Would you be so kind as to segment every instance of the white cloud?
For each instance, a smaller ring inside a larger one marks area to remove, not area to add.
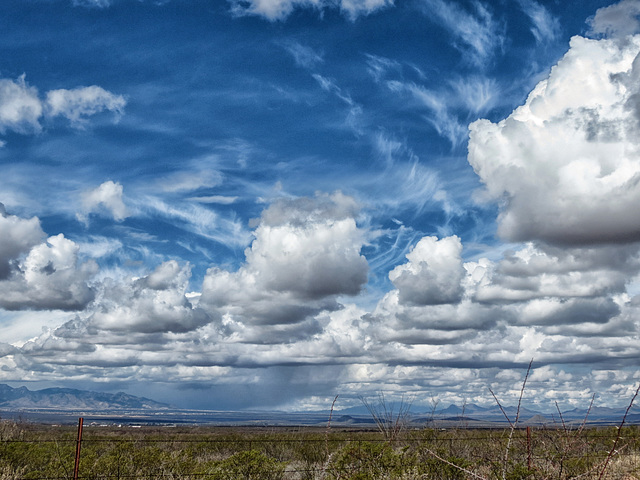
[[[312,48],[301,44],[292,40],[282,43],[282,45],[293,57],[297,65],[307,69],[311,69],[323,63],[324,61],[323,57]]]
[[[461,283],[465,273],[461,260],[462,245],[459,238],[454,236],[439,240],[435,237],[423,237],[406,256],[408,262],[393,269],[389,274],[390,279],[399,291],[399,301],[415,305],[433,305],[449,303],[456,303],[461,300],[463,292]]]
[[[47,91],[46,100],[47,114],[52,117],[58,116],[62,116],[70,120],[73,126],[80,126],[86,121],[85,117],[94,115],[105,110],[121,115],[126,104],[126,100],[123,96],[113,94],[96,85],[87,87],[80,87],[70,90],[62,89]]]
[[[640,2],[637,0],[623,0],[619,2],[597,10],[595,16],[588,20],[590,27],[589,34],[595,36],[622,37],[632,34],[640,33]]]
[[[496,50],[502,47],[504,40],[503,28],[496,22],[487,6],[478,0],[472,2],[473,12],[469,12],[452,2],[446,2],[442,0],[422,0],[422,8],[424,13],[429,16],[433,15],[435,21],[441,22],[444,27],[450,31],[459,43],[454,43],[455,47],[464,53],[471,55],[469,59],[475,64],[480,65],[492,58]]]
[[[12,262],[18,259],[20,255],[26,253],[33,247],[42,241],[45,235],[41,228],[39,219],[36,217],[29,219],[25,219],[12,215],[7,214],[4,205],[0,203],[0,280],[5,279],[10,275]]]
[[[402,68],[401,64],[394,60],[376,55],[366,54],[367,59],[366,61],[369,74],[378,82],[382,80],[389,72],[400,72]]]
[[[340,7],[343,12],[352,20],[354,20],[360,16],[368,15],[378,10],[394,5],[394,0],[341,0]]]
[[[96,188],[87,192],[82,195],[82,201],[83,211],[77,215],[79,220],[86,223],[88,214],[95,212],[99,212],[103,209],[111,214],[116,221],[121,221],[129,216],[128,210],[123,200],[123,188],[121,184],[111,181],[106,181]]]
[[[411,94],[414,99],[418,101],[420,105],[428,110],[429,114],[425,116],[426,120],[430,123],[440,136],[447,139],[454,146],[459,145],[466,136],[467,132],[466,126],[460,121],[452,110],[451,105],[447,104],[448,97],[440,92],[432,91],[418,85],[410,83],[406,84],[396,81],[392,81],[387,84],[392,91],[400,92],[405,91]]]
[[[452,103],[456,101],[463,107],[475,114],[487,111],[494,107],[498,100],[500,95],[500,89],[496,81],[492,79],[480,76],[470,76],[463,79],[452,80],[451,83],[453,90],[453,96]]]
[[[238,196],[229,196],[213,195],[211,196],[192,197],[187,200],[189,200],[201,203],[210,204],[230,205],[234,203],[238,200]]]
[[[78,258],[79,246],[61,234],[49,237],[45,243],[41,243],[45,237],[38,218],[25,219],[5,213],[4,205],[0,204],[0,307],[9,310],[76,310],[84,308],[93,298],[93,292],[88,283],[97,272],[97,264],[91,260],[79,265]]]
[[[640,63],[635,61],[640,50],[640,37],[632,37],[624,45],[608,40],[591,40],[574,36],[569,52],[552,70],[548,79],[540,82],[530,94],[525,104],[517,109],[506,119],[495,124],[484,119],[470,124],[469,161],[485,185],[490,195],[501,202],[498,233],[505,239],[519,241],[536,239],[559,244],[585,244],[605,242],[626,242],[640,240],[640,213],[635,207],[640,200],[640,185],[637,181],[640,171],[640,142],[637,135],[639,113],[638,104]]]
[[[464,265],[472,275],[477,286],[476,299],[483,302],[514,302],[545,298],[564,298],[583,297],[587,298],[604,297],[624,292],[627,283],[640,269],[640,262],[637,245],[628,246],[564,249],[546,247],[542,248],[529,244],[515,252],[506,252],[504,258],[496,265],[486,261],[470,262]]]
[[[426,110],[424,117],[440,136],[448,140],[452,146],[458,146],[468,139],[468,121],[469,115],[477,115],[489,111],[497,105],[501,99],[500,87],[494,79],[479,75],[470,75],[464,78],[460,77],[451,79],[435,88],[428,88],[422,85],[402,80],[387,80],[386,87],[394,93],[407,95],[412,103],[412,107]],[[382,70],[370,72],[373,75],[386,75],[385,70],[375,62],[376,67]]]
[[[530,19],[532,23],[531,31],[535,38],[537,43],[542,43],[555,40],[560,35],[560,25],[558,19],[552,16],[546,8],[534,0],[517,0],[524,12]]]
[[[72,241],[60,234],[48,238],[46,242],[33,247],[24,260],[18,261],[18,268],[14,269],[7,279],[0,281],[0,307],[10,310],[34,309],[39,310],[78,310],[83,308],[94,298],[94,293],[87,283],[97,272],[98,268],[96,262],[90,261],[79,265],[77,260],[78,246]]]
[[[198,171],[187,171],[177,172],[166,177],[159,181],[159,186],[163,191],[172,193],[187,192],[194,191],[203,188],[210,188],[219,185],[222,181],[223,177],[220,172],[213,170],[200,170]]]
[[[236,273],[210,268],[204,281],[200,304],[216,314],[229,333],[243,339],[252,334],[251,329],[257,325],[282,326],[263,333],[267,342],[267,336],[289,339],[294,336],[316,333],[320,328],[313,316],[324,310],[335,310],[338,306],[335,301],[336,295],[356,295],[367,281],[368,264],[360,252],[366,237],[357,227],[354,217],[358,208],[352,198],[337,193],[332,195],[277,201],[264,212],[254,234],[256,239],[245,252],[247,262]]]
[[[136,198],[135,208],[141,213],[148,213],[165,217],[177,222],[186,230],[198,235],[235,248],[246,246],[251,238],[242,221],[232,215],[225,218],[210,209],[196,204],[175,202],[168,203],[156,197],[150,196]],[[134,201],[129,198],[129,202]]]
[[[0,133],[3,134],[10,130],[22,134],[33,134],[42,131],[41,119],[62,116],[70,120],[72,125],[76,127],[82,127],[86,121],[86,117],[107,110],[121,115],[126,102],[124,97],[110,93],[99,86],[79,87],[71,90],[61,89],[47,92],[45,101],[41,100],[37,88],[28,85],[24,73],[16,81],[8,79],[0,79]]]
[[[37,88],[27,85],[24,74],[15,81],[8,79],[0,79],[0,133],[4,134],[8,129],[23,134],[37,133],[41,131],[41,127],[39,120],[43,113],[43,107],[38,95]]]
[[[338,3],[330,0],[230,0],[232,4],[232,12],[237,15],[254,15],[261,16],[270,21],[284,20],[297,8],[312,8],[320,11],[326,8],[333,8],[338,6],[343,13],[352,20],[356,20],[359,16],[368,15],[383,8],[393,5],[393,0],[340,0]]]
[[[172,260],[159,265],[155,270],[145,277],[120,281],[104,281],[100,291],[100,307],[89,316],[82,328],[93,329],[103,332],[143,333],[148,334],[167,332],[184,332],[193,330],[209,322],[209,317],[201,310],[193,306],[186,296],[191,270],[189,264],[181,268],[177,262]],[[57,335],[75,335],[76,324],[72,323],[62,329]],[[64,333],[67,328],[70,332]]]
[[[72,0],[72,5],[77,6],[91,8],[105,8],[111,6],[111,0]]]

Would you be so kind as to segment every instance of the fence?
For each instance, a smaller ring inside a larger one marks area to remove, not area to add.
[[[284,479],[369,479],[386,478],[464,479],[468,478],[509,480],[546,478],[629,479],[640,473],[640,431],[637,427],[576,429],[564,428],[515,430],[486,430],[462,428],[446,429],[406,429],[392,441],[378,432],[337,428],[254,428],[160,427],[124,428],[85,426],[81,418],[77,428],[5,424],[0,430],[0,480],[141,479]]]

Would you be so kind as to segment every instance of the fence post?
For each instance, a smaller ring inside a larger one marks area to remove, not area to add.
[[[79,464],[81,447],[82,436],[83,422],[83,417],[79,417],[78,428],[76,451],[74,471],[73,479],[76,480],[78,479]]]

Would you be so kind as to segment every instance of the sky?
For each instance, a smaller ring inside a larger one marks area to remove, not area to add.
[[[523,403],[530,408],[587,408],[593,393],[599,406],[627,406],[640,376],[640,1],[569,0],[1,0],[0,17],[0,383],[37,389],[56,386],[141,395],[184,408],[326,410],[338,394],[337,409],[359,405],[361,397],[413,398],[414,404],[493,404],[490,388],[504,404],[516,404],[529,362],[533,360]]]

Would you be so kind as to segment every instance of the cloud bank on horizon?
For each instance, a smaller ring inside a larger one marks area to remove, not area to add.
[[[528,390],[531,403],[584,406],[596,391],[602,405],[626,404],[640,377],[640,212],[640,1],[567,3],[522,0],[498,7],[483,1],[295,0],[234,0],[222,5],[205,0],[146,2],[121,0],[3,2],[0,77],[0,382],[37,386],[64,385],[141,394],[190,408],[324,408],[339,393],[347,406],[363,394],[415,395],[418,404],[430,401],[488,403],[488,386],[508,403],[518,396],[526,364],[535,359]]]

